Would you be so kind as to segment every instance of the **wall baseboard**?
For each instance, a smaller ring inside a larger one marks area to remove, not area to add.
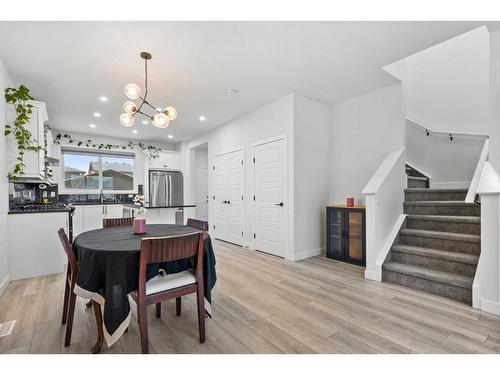
[[[490,313],[498,315],[500,315],[500,303],[492,301],[487,301],[489,300],[482,299],[481,302],[481,310]]]
[[[369,280],[378,281],[380,282],[381,281],[378,276],[376,271],[369,270],[365,270],[364,274],[364,278]]]
[[[10,275],[7,275],[1,283],[0,286],[0,297],[4,293],[9,284],[11,280],[11,279]]]
[[[295,253],[292,256],[289,260],[295,261],[299,261],[305,259],[321,255],[325,250],[326,248],[323,247],[321,248]]]

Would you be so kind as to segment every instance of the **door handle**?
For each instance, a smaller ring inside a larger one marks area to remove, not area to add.
[[[228,204],[230,204],[230,201],[225,202]]]
[[[274,205],[277,206],[283,207],[284,205],[284,203],[282,202],[279,203]]]
[[[222,201],[223,204],[227,204],[228,201]]]

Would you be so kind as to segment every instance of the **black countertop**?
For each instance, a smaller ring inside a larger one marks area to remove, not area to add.
[[[143,207],[146,209],[152,209],[179,208],[193,208],[197,206],[195,205],[181,205],[161,206],[154,206],[144,205]],[[122,204],[126,207],[135,209],[139,209],[141,207],[133,204]]]
[[[70,207],[58,207],[56,208],[44,208],[28,209],[24,209],[12,208],[8,213],[9,215],[16,214],[23,214],[44,213],[53,213],[68,212],[68,214],[71,210]]]

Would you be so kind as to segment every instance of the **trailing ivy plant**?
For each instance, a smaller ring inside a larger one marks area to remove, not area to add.
[[[5,99],[8,104],[14,105],[16,114],[15,120],[6,124],[4,131],[5,136],[14,135],[18,152],[13,170],[8,172],[8,178],[11,180],[17,180],[25,174],[23,170],[25,166],[24,162],[24,156],[26,152],[38,152],[44,148],[36,140],[32,139],[32,135],[30,131],[26,129],[26,126],[29,122],[32,111],[32,105],[26,102],[33,99],[30,95],[29,89],[25,85],[21,85],[17,88],[5,88]]]
[[[69,144],[74,145],[81,147],[109,150],[116,149],[122,150],[139,148],[146,153],[146,155],[150,160],[159,157],[160,148],[154,145],[150,145],[140,142],[136,142],[130,141],[126,144],[122,145],[105,143],[98,143],[90,139],[78,139],[74,138],[69,134],[61,133],[57,133],[54,139],[54,144],[61,144],[61,141],[64,140]]]

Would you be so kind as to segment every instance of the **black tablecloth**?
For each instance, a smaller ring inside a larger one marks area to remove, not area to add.
[[[130,292],[137,290],[139,257],[141,238],[185,234],[197,232],[197,229],[181,225],[159,224],[146,226],[146,235],[133,235],[131,227],[113,227],[94,230],[83,233],[77,236],[73,242],[73,246],[79,265],[79,270],[76,283],[75,292],[83,297],[92,298],[103,305],[103,319],[105,336],[109,345],[116,341],[115,333],[120,335],[128,325],[130,318],[130,308],[128,298]],[[206,310],[210,315],[211,291],[216,282],[215,257],[210,238],[207,233],[204,239],[204,256],[203,263]],[[194,258],[148,266],[147,277],[149,279],[157,275],[160,268],[169,273],[175,273],[194,267]]]

